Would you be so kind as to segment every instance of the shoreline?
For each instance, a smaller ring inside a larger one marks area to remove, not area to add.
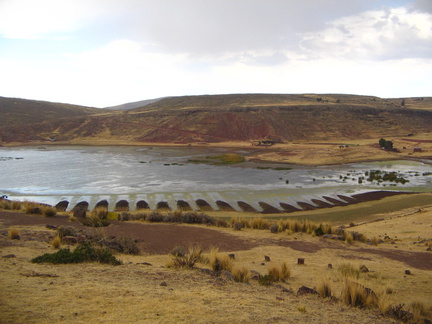
[[[272,146],[255,146],[248,142],[191,143],[170,143],[148,142],[116,141],[75,141],[49,142],[43,141],[39,142],[17,143],[3,143],[0,147],[6,148],[21,147],[44,146],[50,146],[54,147],[58,146],[117,147],[145,147],[190,148],[222,148],[230,150],[248,150],[246,157],[248,162],[259,164],[278,164],[298,166],[325,166],[349,164],[354,163],[403,160],[420,162],[432,164],[432,155],[428,152],[432,152],[432,145],[431,141],[426,141],[426,147],[422,153],[413,153],[408,150],[406,146],[402,146],[406,152],[391,152],[380,150],[373,140],[364,140],[356,141],[361,144],[353,144],[349,141],[345,141],[347,146],[342,149],[343,144],[334,141],[328,142],[296,142],[280,144],[276,144]],[[403,139],[403,144],[409,143],[413,146],[426,140],[419,139]]]

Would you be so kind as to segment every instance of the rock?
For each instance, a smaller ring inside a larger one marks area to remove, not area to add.
[[[332,269],[332,264],[328,264],[328,269]]]
[[[235,254],[228,254],[229,258],[234,260],[235,258]]]
[[[405,274],[407,275],[411,275],[411,274],[410,270],[405,270]]]
[[[16,255],[14,254],[9,254],[2,256],[2,258],[16,258]]]
[[[297,295],[303,295],[308,294],[319,295],[319,293],[315,290],[311,288],[304,286],[303,286],[299,288],[297,292]]]
[[[58,226],[48,224],[47,223],[46,228],[54,230],[56,230]]]
[[[281,301],[285,300],[284,299],[284,298],[276,296],[276,300]]]
[[[428,251],[432,251],[432,248],[430,247],[429,247],[425,250]]]
[[[363,266],[360,266],[360,272],[365,273],[369,272],[369,270],[365,265],[361,265]]]
[[[14,234],[16,235],[11,236],[11,239],[18,240],[20,240],[20,236],[18,234]]]
[[[339,240],[343,240],[343,236],[331,234],[325,234],[321,237],[328,239]]]
[[[305,263],[305,259],[303,258],[298,258],[298,265],[304,265]]]
[[[73,216],[76,218],[84,219],[86,216],[86,209],[82,207],[77,207],[73,209]]]
[[[271,261],[269,256],[264,256],[266,262],[270,262]]]
[[[167,285],[168,284],[164,281],[159,285],[162,286],[166,287]]]
[[[227,280],[232,281],[234,280],[233,276],[229,271],[223,270],[220,273],[220,277]]]

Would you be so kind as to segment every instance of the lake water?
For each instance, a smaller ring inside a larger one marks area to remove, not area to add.
[[[208,155],[221,154],[229,150],[223,149],[144,147],[82,147],[76,146],[66,147],[49,146],[38,147],[0,148],[0,165],[1,171],[0,194],[7,194],[10,199],[29,200],[52,204],[66,199],[69,203],[69,210],[78,202],[84,200],[90,203],[90,208],[105,198],[110,204],[111,210],[118,200],[127,200],[133,207],[139,200],[145,200],[154,209],[159,201],[166,201],[175,210],[177,200],[188,201],[193,208],[198,208],[195,203],[197,199],[205,199],[214,209],[218,209],[216,201],[220,200],[228,203],[239,211],[237,201],[244,201],[260,211],[259,201],[278,207],[281,201],[293,205],[300,201],[311,203],[311,199],[319,199],[323,196],[334,197],[376,190],[418,191],[425,192],[432,192],[432,165],[416,162],[399,161],[391,162],[360,163],[334,166],[310,167],[279,165],[279,167],[290,167],[290,170],[263,169],[252,163],[233,165],[213,165],[189,163],[190,159],[205,159]],[[395,171],[409,181],[403,185],[363,181],[359,183],[358,179],[370,170]]]

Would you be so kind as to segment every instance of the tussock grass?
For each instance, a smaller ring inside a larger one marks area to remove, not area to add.
[[[289,279],[291,276],[291,271],[289,267],[286,263],[287,262],[284,262],[280,265],[273,265],[268,268],[268,275],[272,276],[273,281],[280,281]]]
[[[223,271],[221,270],[231,271],[233,267],[234,261],[227,255],[229,254],[219,253],[219,248],[211,248],[209,252],[208,258],[208,263],[213,270],[216,271]]]
[[[261,218],[253,218],[250,222],[250,227],[254,229],[269,229],[271,225],[271,222],[265,219]]]
[[[101,206],[94,209],[90,212],[90,217],[96,217],[100,219],[107,219],[108,213],[108,209],[106,207],[102,206]]]
[[[378,304],[378,299],[374,292],[370,289],[363,286],[356,282],[349,280],[345,280],[342,290],[341,299],[346,304],[354,307],[367,308]]]
[[[360,270],[349,263],[342,263],[337,266],[337,269],[342,276],[343,278],[354,279],[358,279],[360,275]]]
[[[57,209],[55,207],[47,206],[42,206],[41,209],[42,214],[47,217],[54,217],[57,213]]]
[[[201,261],[201,256],[203,251],[199,245],[194,244],[194,245],[189,246],[188,251],[186,254],[178,253],[177,254],[174,259],[172,259],[170,263],[166,266],[171,267],[172,267],[176,269],[192,269],[195,265],[197,262]]]
[[[8,237],[11,239],[18,239],[20,236],[20,231],[16,228],[13,227],[9,229],[8,233]]]
[[[413,313],[415,318],[419,318],[421,316],[427,316],[427,308],[425,304],[423,302],[419,301],[415,301],[409,304],[409,310]]]
[[[330,298],[332,295],[332,289],[329,280],[326,278],[322,278],[318,284],[316,288],[317,292],[319,293],[322,298]]]
[[[236,266],[234,266],[231,273],[232,273],[233,277],[236,282],[249,282],[250,278],[250,273],[248,269],[244,267],[239,268]]]
[[[0,209],[6,210],[10,210],[12,209],[11,204],[11,202],[9,200],[5,199],[0,199]]]
[[[56,249],[58,249],[59,248],[61,244],[61,240],[60,236],[57,235],[51,242],[51,245]]]

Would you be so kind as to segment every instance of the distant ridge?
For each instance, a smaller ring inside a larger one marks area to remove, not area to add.
[[[155,103],[161,100],[170,97],[162,97],[160,98],[150,99],[133,102],[123,104],[114,106],[106,107],[102,108],[104,109],[117,110],[127,110],[134,109],[146,106],[147,105]]]
[[[230,94],[169,97],[140,101],[103,109],[10,98],[0,98],[0,143],[29,143],[44,140],[73,143],[147,143],[188,144],[192,143],[253,142],[264,140],[287,142],[300,141],[332,141],[339,142],[351,139],[359,139],[384,138],[432,132],[432,97],[386,99],[370,96],[339,94]]]

